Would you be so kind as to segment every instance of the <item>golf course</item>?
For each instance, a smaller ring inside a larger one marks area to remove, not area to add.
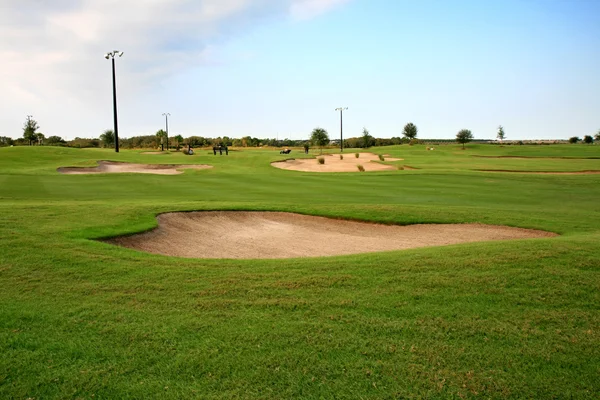
[[[600,392],[600,146],[579,144],[529,145],[449,144],[399,145],[344,150],[325,148],[324,169],[334,162],[364,160],[365,171],[346,166],[343,172],[283,169],[275,164],[318,166],[319,148],[282,154],[279,148],[230,148],[227,156],[199,147],[193,156],[174,151],[86,149],[46,146],[0,147],[0,399],[406,399],[597,399]],[[492,228],[537,234],[511,238],[461,230],[464,242],[418,236],[439,226]],[[406,235],[421,245],[379,249],[376,234],[361,234],[363,225],[370,229],[417,228]],[[288,233],[290,237],[260,236],[267,225]],[[339,232],[348,240],[337,253]],[[170,229],[178,234],[150,241]]]

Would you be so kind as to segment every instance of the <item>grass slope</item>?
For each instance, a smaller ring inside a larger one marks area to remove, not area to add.
[[[466,146],[446,145],[427,152],[423,146],[374,147],[373,151],[406,159],[395,164],[416,166],[419,170],[356,174],[315,174],[277,170],[268,163],[286,157],[273,150],[242,150],[216,157],[205,150],[190,158],[177,153],[162,156],[144,155],[139,152],[50,148],[0,148],[0,353],[0,398],[557,398],[598,398],[600,349],[600,248],[600,175],[563,176],[483,173],[475,169],[583,170],[600,168],[600,148],[593,146]],[[562,234],[558,238],[484,243],[328,258],[280,260],[191,260],[152,255],[107,245],[90,239],[151,229],[158,213],[172,210],[277,210],[390,223],[480,222],[550,230]],[[128,162],[213,164],[216,168],[173,176],[136,175],[61,175],[55,172],[59,166],[92,165],[103,159]],[[585,157],[589,159],[503,159],[471,157],[475,155],[516,155],[544,157]]]

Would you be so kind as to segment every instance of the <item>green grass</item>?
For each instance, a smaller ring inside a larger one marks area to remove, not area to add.
[[[579,145],[521,146],[445,145],[426,152],[425,146],[372,147],[371,151],[405,159],[386,163],[420,168],[385,172],[313,174],[275,169],[268,163],[286,158],[275,150],[247,149],[221,156],[199,149],[196,155],[144,155],[139,151],[84,150],[60,148],[0,148],[0,398],[207,398],[597,398],[600,388],[600,207],[600,175],[544,175],[478,172],[482,169],[549,171],[600,170],[600,147]],[[278,260],[193,260],[146,254],[89,239],[142,231],[156,226],[155,214],[172,210],[275,210],[396,224],[478,222],[549,230],[562,234],[557,238],[480,243],[339,257]],[[131,174],[108,175],[60,175],[56,167],[94,165],[97,160],[161,163],[208,163],[216,167],[170,176]],[[484,158],[472,156],[526,155],[537,159]]]

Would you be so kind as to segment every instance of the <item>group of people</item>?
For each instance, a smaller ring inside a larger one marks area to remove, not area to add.
[[[280,151],[280,154],[290,154],[291,151],[292,150],[286,147],[285,149]],[[303,145],[305,154],[309,154],[309,144],[306,143]]]
[[[219,152],[219,154],[222,155],[224,150],[227,156],[228,154],[228,147],[224,145],[220,145],[216,146],[213,146],[213,152],[215,156],[218,150]]]
[[[228,146],[224,145],[216,145],[218,146],[213,146],[213,154],[216,155],[218,150],[220,155],[222,155],[224,150],[226,155],[228,155]],[[183,151],[190,155],[195,154],[191,145],[188,145],[188,149]],[[286,149],[280,151],[280,154],[290,154],[292,150],[288,148],[284,148]],[[308,144],[304,144],[304,148],[305,154],[309,154],[309,146]]]

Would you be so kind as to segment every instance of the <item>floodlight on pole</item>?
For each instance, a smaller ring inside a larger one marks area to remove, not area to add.
[[[167,148],[167,152],[169,147],[169,142],[168,137],[169,139],[168,130],[168,117],[172,114],[168,113],[164,113],[161,115],[165,116],[166,135]]]
[[[116,87],[115,63],[114,56],[122,57],[124,53],[121,51],[115,50],[112,52],[106,53],[104,57],[112,60],[112,75],[113,97],[113,106],[114,124],[115,146],[115,152],[119,152],[118,124],[117,113]]]
[[[340,111],[340,149],[342,153],[343,151],[343,112],[344,110],[348,110],[348,107],[338,107],[340,108],[336,108],[335,111]]]

